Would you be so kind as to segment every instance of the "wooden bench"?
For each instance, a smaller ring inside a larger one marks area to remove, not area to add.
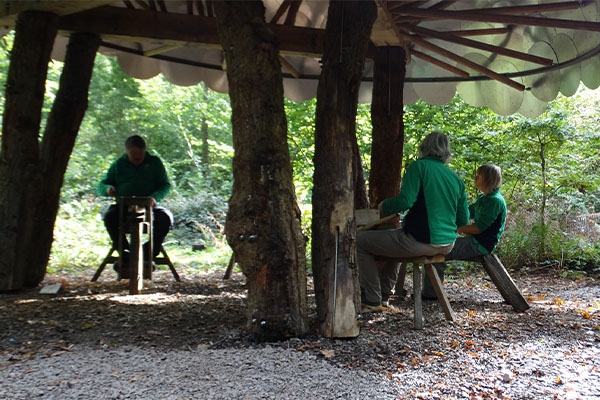
[[[146,259],[152,259],[153,225],[153,218],[152,199],[148,197],[119,197],[119,239],[118,244],[113,244],[108,254],[96,272],[91,281],[95,281],[109,262],[119,261],[117,270],[118,278],[121,280],[123,264],[119,256],[123,254],[125,235],[129,235],[130,256],[128,268],[129,294],[139,294],[143,286],[143,279],[152,279],[152,262],[144,263],[143,248],[141,240],[143,235],[147,234]],[[164,249],[161,245],[162,258],[155,259],[154,263],[168,264],[175,279],[179,282],[179,276]],[[117,256],[112,255],[115,251],[119,251]]]
[[[97,281],[107,264],[118,262],[120,258],[118,254],[114,255],[117,250],[117,246],[113,244],[107,255],[99,266],[91,280],[93,282]],[[168,265],[173,276],[175,280],[179,282],[180,278],[173,264],[165,250],[163,246],[161,246],[160,255],[154,258],[154,263],[157,265]],[[144,268],[144,279],[151,279],[151,275],[150,271]]]
[[[404,288],[404,284],[408,263],[413,265],[414,329],[422,329],[423,324],[422,301],[423,274],[421,265],[427,274],[438,297],[438,301],[444,312],[446,320],[454,321],[455,317],[441,281],[433,264],[444,262],[446,258],[442,255],[429,256],[400,259],[393,259],[401,264],[395,291],[398,296],[405,297],[407,292]],[[471,261],[481,263],[506,302],[512,305],[513,309],[518,312],[525,312],[530,307],[518,288],[496,255],[489,254]],[[368,230],[384,225],[397,216],[393,215],[379,219],[379,211],[372,209],[355,210],[355,215],[357,231]]]
[[[530,308],[530,306],[522,295],[519,289],[516,285],[499,259],[495,254],[488,254],[478,258],[464,261],[475,262],[481,264],[502,296],[504,300],[512,306],[515,311],[519,312],[523,312]],[[404,285],[408,262],[402,262],[396,283],[396,294],[403,297],[407,294]],[[430,275],[430,279],[437,293],[436,285]],[[434,267],[435,275],[437,276],[437,272]],[[436,263],[441,261],[432,261]]]
[[[413,264],[413,310],[414,314],[413,325],[414,329],[422,329],[423,325],[422,298],[421,296],[423,284],[423,275],[422,266],[431,281],[437,295],[438,301],[444,313],[446,320],[454,322],[455,316],[443,287],[442,283],[433,264],[446,261],[444,255],[439,254],[432,256],[426,256],[397,259],[401,264],[401,272],[404,271],[404,275],[402,275],[402,280],[398,279],[397,282],[402,282],[401,290],[403,290],[404,277],[406,273],[406,268],[407,264]]]

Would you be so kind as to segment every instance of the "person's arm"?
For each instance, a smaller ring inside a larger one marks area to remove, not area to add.
[[[116,196],[117,192],[116,187],[116,160],[110,166],[106,173],[99,183],[96,191],[98,196]]]
[[[462,226],[457,229],[457,233],[461,234],[476,235],[480,233],[482,233],[481,232],[477,226],[478,225],[472,224],[470,225],[466,225]]]
[[[402,182],[399,194],[395,197],[386,199],[382,201],[380,209],[383,214],[388,215],[402,212],[411,208],[416,201],[421,185],[421,180],[417,163],[412,163],[407,169]]]
[[[461,195],[459,198],[457,209],[456,222],[456,226],[460,228],[469,223],[470,216],[472,215],[470,211],[471,210],[468,204],[466,192],[463,186]]]
[[[161,160],[157,156],[156,161],[155,171],[156,177],[156,188],[151,195],[152,199],[153,197],[157,203],[161,201],[171,192],[172,186],[168,178],[166,171],[163,164]]]
[[[494,198],[488,198],[481,195],[476,202],[469,207],[472,212],[471,216],[474,218],[474,223],[469,225],[465,225],[458,228],[457,232],[460,233],[472,235],[476,235],[481,233],[488,229],[497,218],[504,208],[503,204]],[[477,208],[478,213],[474,214]]]

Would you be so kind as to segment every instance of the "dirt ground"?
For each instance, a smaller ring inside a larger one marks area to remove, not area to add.
[[[105,271],[97,283],[89,282],[94,270],[78,275],[48,275],[39,288],[0,294],[0,371],[24,360],[52,357],[81,348],[131,347],[167,350],[194,349],[236,349],[267,346],[310,352],[339,368],[363,370],[376,373],[399,384],[398,399],[546,399],[599,399],[600,392],[600,282],[592,276],[577,280],[564,278],[550,270],[527,275],[513,273],[513,278],[532,307],[526,313],[516,313],[502,298],[491,282],[482,274],[446,277],[445,286],[457,317],[454,323],[447,323],[437,302],[424,302],[424,330],[412,330],[412,302],[409,297],[393,301],[393,306],[387,312],[360,316],[361,333],[356,339],[332,340],[310,333],[304,337],[268,344],[255,343],[245,329],[245,279],[241,273],[234,273],[229,280],[222,280],[224,270],[212,274],[198,273],[177,265],[182,282],[175,282],[168,270],[157,270],[152,281],[144,281],[143,295],[128,296],[127,281],[116,281],[114,271]],[[40,294],[41,287],[53,283],[61,283],[59,294]],[[309,292],[310,314],[314,319],[314,299]]]

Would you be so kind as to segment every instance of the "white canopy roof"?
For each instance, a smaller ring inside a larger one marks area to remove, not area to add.
[[[497,1],[490,0],[426,1],[407,0],[387,1],[377,1],[379,12],[371,37],[373,46],[404,46],[408,55],[403,101],[408,105],[420,98],[432,105],[446,104],[458,92],[465,101],[474,106],[488,106],[498,114],[507,115],[518,112],[533,118],[546,110],[547,103],[561,93],[566,96],[573,95],[581,83],[592,89],[600,87],[600,0],[576,1],[529,0]],[[103,36],[102,53],[116,57],[123,70],[133,77],[145,79],[161,74],[176,85],[194,85],[202,81],[214,91],[228,92],[226,73],[223,69],[223,52],[214,37],[209,35],[213,18],[210,2],[178,0],[110,1],[82,1],[57,1],[63,5],[50,10],[65,16],[61,34],[56,41],[52,57],[62,60],[70,29],[76,30],[78,19]],[[285,97],[301,102],[315,96],[321,67],[318,49],[303,49],[300,44],[295,48],[282,46],[281,55]],[[279,0],[263,0],[266,21],[273,27],[303,28],[303,35],[324,35],[329,1],[323,0],[303,0],[294,14],[294,2]],[[194,32],[198,38],[193,41],[169,36],[173,26],[157,26],[154,36],[148,35],[148,28],[137,36],[127,27],[102,31],[102,17],[118,11],[133,18],[144,17],[151,13],[196,17],[202,32]],[[359,101],[367,103],[371,100],[373,61],[367,58]],[[22,1],[10,2],[22,9],[25,2],[38,9],[53,2]],[[4,16],[0,13],[0,22],[9,21],[11,14],[10,5]]]

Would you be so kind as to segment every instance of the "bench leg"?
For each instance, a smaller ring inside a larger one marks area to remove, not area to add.
[[[178,282],[180,281],[180,278],[172,262],[164,249],[165,248],[161,246],[161,250],[160,251],[162,254],[164,259],[169,267],[172,274],[175,280]]]
[[[421,266],[417,264],[413,264],[413,291],[414,303],[413,307],[414,317],[414,323],[413,325],[414,329],[423,329],[422,297],[421,299],[422,285],[422,275]]]
[[[229,279],[232,273],[232,271],[236,262],[235,259],[235,253],[232,252],[229,263],[223,278],[225,280]]]
[[[489,254],[482,257],[480,261],[484,268],[503,297],[508,303],[512,305],[513,309],[518,312],[523,312],[530,308],[529,304],[527,302],[499,259],[495,254]]]
[[[446,320],[451,321],[455,321],[455,317],[452,309],[446,294],[444,290],[437,271],[432,264],[425,264],[425,270],[433,286],[438,298],[438,301],[444,312]]]
[[[112,256],[113,252],[117,249],[116,248],[113,244],[112,246],[106,257],[104,259],[96,271],[94,275],[91,280],[91,282],[96,282],[99,277],[108,263],[113,262],[114,262],[120,258]]]

